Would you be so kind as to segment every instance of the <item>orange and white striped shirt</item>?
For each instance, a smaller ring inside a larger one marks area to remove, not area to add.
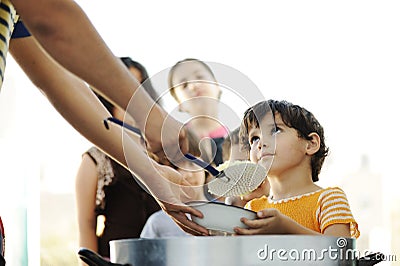
[[[337,187],[321,189],[314,192],[276,201],[265,196],[252,200],[246,204],[245,208],[254,211],[258,211],[269,208],[274,208],[278,210],[283,214],[291,218],[300,224],[304,226],[320,233],[323,233],[328,226],[334,224],[350,224],[351,237],[358,238],[360,234],[358,229],[358,225],[353,216],[346,196],[343,190]]]

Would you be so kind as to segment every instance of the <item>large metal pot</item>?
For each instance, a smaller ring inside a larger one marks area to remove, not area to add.
[[[280,265],[284,264],[299,265],[374,265],[380,261],[375,258],[357,259],[359,255],[355,247],[355,240],[350,238],[342,238],[322,236],[286,235],[267,235],[269,236],[205,237],[170,238],[152,239],[137,239],[115,240],[110,242],[110,248],[111,262],[102,261],[98,258],[92,262],[87,260],[88,256],[94,258],[95,254],[85,249],[79,250],[79,254],[90,266],[116,265],[148,266],[167,266],[194,265],[198,266],[229,265],[245,266],[250,265]]]

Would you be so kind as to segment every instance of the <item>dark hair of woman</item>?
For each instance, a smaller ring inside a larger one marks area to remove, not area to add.
[[[142,85],[144,89],[150,96],[155,102],[160,101],[160,99],[158,99],[158,95],[154,88],[153,87],[149,78],[148,72],[144,66],[138,62],[133,60],[129,57],[120,57],[120,59],[128,69],[130,68],[134,68],[136,69],[140,72],[141,80],[138,80]],[[96,95],[101,102],[110,113],[113,114],[114,106],[114,105],[102,96],[99,94],[95,92]]]

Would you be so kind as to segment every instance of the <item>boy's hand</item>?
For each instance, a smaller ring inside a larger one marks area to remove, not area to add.
[[[249,235],[272,234],[286,234],[290,232],[289,227],[297,223],[285,215],[279,212],[278,210],[272,208],[270,209],[265,209],[261,211],[257,212],[257,219],[251,220],[245,218],[241,218],[242,222],[250,228],[246,229],[238,227],[235,227],[234,230],[237,235]]]
[[[268,196],[269,194],[270,186],[268,181],[267,179],[263,181],[258,188],[250,193],[245,195],[241,197],[242,200],[247,202],[253,199],[262,197],[263,196]]]
[[[245,195],[241,196],[233,196],[228,198],[228,203],[226,203],[234,206],[243,207],[250,201],[250,200],[264,196],[268,196],[270,188],[268,180],[264,180],[257,189]]]

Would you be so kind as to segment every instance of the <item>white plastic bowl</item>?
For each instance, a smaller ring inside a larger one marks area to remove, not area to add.
[[[256,212],[251,211],[240,207],[229,205],[219,202],[192,201],[186,204],[202,212],[205,218],[200,218],[193,216],[191,217],[193,221],[209,230],[210,235],[230,235],[234,234],[234,227],[248,228],[248,227],[239,220],[243,217],[252,220],[256,218]]]

